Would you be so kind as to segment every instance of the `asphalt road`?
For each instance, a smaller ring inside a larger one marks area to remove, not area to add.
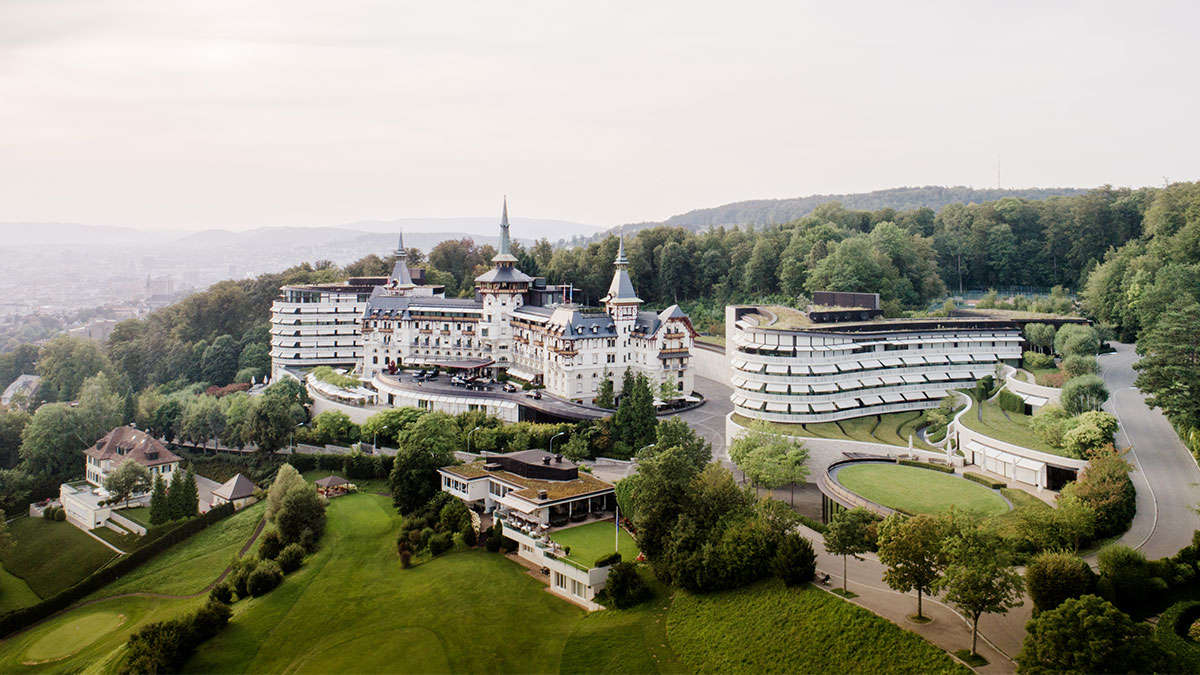
[[[728,465],[728,454],[725,441],[725,417],[734,409],[730,397],[732,390],[729,384],[696,376],[694,380],[694,389],[705,397],[705,403],[698,407],[675,415],[684,420],[695,430],[712,443],[713,453],[713,460]]]
[[[1150,559],[1172,555],[1191,542],[1193,532],[1200,528],[1200,515],[1193,510],[1200,502],[1200,468],[1161,411],[1146,406],[1144,395],[1133,386],[1138,372],[1131,367],[1139,358],[1132,344],[1111,343],[1116,352],[1099,356],[1101,374],[1110,392],[1110,398],[1103,408],[1118,417],[1121,427],[1116,439],[1118,446],[1131,448],[1128,457],[1135,467],[1132,478],[1137,489],[1137,513],[1131,527],[1121,539],[1122,543],[1140,549]]]

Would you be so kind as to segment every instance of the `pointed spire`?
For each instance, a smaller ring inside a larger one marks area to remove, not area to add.
[[[403,243],[402,231],[399,235],[397,251],[395,252],[396,260],[392,272],[389,279],[393,287],[413,287],[414,285],[410,272],[407,266],[407,252]]]
[[[625,253],[625,247],[624,230],[622,224],[619,234],[619,247],[614,265],[627,267],[629,263]]]
[[[508,215],[507,208],[507,200],[505,195],[503,206],[500,238],[499,245],[499,251],[492,259],[492,263],[512,263],[516,262],[516,258],[511,254],[511,250]]]
[[[399,235],[398,244],[396,252],[396,257],[407,258],[407,252],[403,240],[403,234],[401,229]]]

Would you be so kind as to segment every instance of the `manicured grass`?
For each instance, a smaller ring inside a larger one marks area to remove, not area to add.
[[[220,521],[155,556],[132,572],[95,593],[92,597],[107,597],[121,593],[140,591],[176,595],[188,595],[198,593],[215,580],[249,539],[265,511],[265,502],[260,502]]]
[[[358,492],[362,493],[383,494],[383,493],[390,494],[390,490],[387,478],[369,479],[352,479],[346,478],[356,485]],[[303,478],[310,482],[314,482],[319,479],[327,477],[332,474],[347,478],[339,472],[331,472],[327,470],[312,470],[301,474]]]
[[[125,616],[111,611],[96,611],[91,613],[84,613],[56,627],[39,638],[26,649],[25,656],[28,661],[39,662],[58,660],[75,653],[110,632],[114,631],[127,620]]]
[[[975,406],[958,418],[967,428],[977,431],[995,439],[1054,455],[1066,457],[1072,456],[1064,450],[1050,446],[1029,428],[1031,417],[1021,413],[1009,412],[1005,413],[996,403],[989,401],[980,402],[976,401],[974,405],[982,409],[982,422],[979,418]]]
[[[670,644],[667,631],[667,619],[671,605],[670,590],[652,578],[647,578],[656,594],[652,600],[632,608],[590,613],[581,619],[564,647],[560,667],[562,673],[644,674],[649,673],[687,673],[692,672],[682,664]]]
[[[37,604],[41,599],[24,580],[11,574],[0,566],[0,614],[21,608]]]
[[[738,591],[700,595],[677,592],[668,619],[668,633],[673,650],[691,671],[699,673],[967,673],[971,672],[936,646],[868,611],[809,585],[790,590],[775,578]]]
[[[916,429],[921,426],[923,413],[919,410],[878,415],[872,415],[840,421],[800,425],[774,422],[767,422],[773,431],[790,436],[862,441],[904,447],[908,447],[908,433],[913,433],[913,447],[925,450],[937,450],[916,436]],[[742,415],[735,413],[732,418],[735,423],[745,427],[751,426],[755,421]],[[874,428],[874,435],[870,434]]]
[[[619,548],[614,549],[618,537],[615,524],[611,521],[597,521],[557,531],[551,533],[551,539],[565,547],[570,547],[571,551],[567,558],[587,568],[592,567],[599,558],[611,554],[616,550],[621,553],[623,561],[631,562],[635,560],[639,550],[633,538],[622,529],[619,533]]]
[[[236,603],[233,623],[214,639],[204,644],[184,669],[188,672],[557,672],[563,647],[583,611],[545,592],[543,584],[527,574],[525,569],[501,556],[477,551],[449,553],[407,570],[400,569],[393,538],[400,520],[388,498],[359,494],[330,501],[329,526],[320,550],[278,588],[264,597]]]
[[[726,339],[724,336],[719,336],[701,335],[696,338],[697,342],[705,343],[723,348],[725,347]]]
[[[958,509],[968,509],[986,516],[1003,514],[1010,509],[1004,499],[994,491],[960,477],[922,468],[886,463],[864,463],[849,465],[837,471],[836,480],[849,490],[879,504],[914,514],[927,513],[937,514],[946,512],[952,506]]]
[[[142,536],[133,533],[119,534],[113,530],[103,526],[90,531],[97,536],[121,550],[127,553],[140,546],[143,541]]]
[[[70,523],[49,521],[25,516],[8,524],[16,546],[2,556],[3,566],[11,573],[25,580],[33,591],[43,598],[47,598],[79,581],[117,556],[113,551]]]
[[[137,523],[147,528],[151,527],[150,510],[148,506],[140,506],[118,510],[116,513]]]

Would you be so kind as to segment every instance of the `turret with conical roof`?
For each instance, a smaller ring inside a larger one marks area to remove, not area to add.
[[[494,264],[494,268],[476,278],[476,282],[481,285],[481,290],[495,289],[497,284],[507,290],[525,290],[533,279],[514,267],[517,259],[511,252],[511,248],[507,207],[507,201],[505,197],[503,206],[499,248],[499,252],[491,259]]]
[[[637,295],[628,272],[629,262],[625,253],[623,227],[620,234],[619,248],[614,262],[615,270],[608,292],[601,300],[607,305],[637,305],[643,302]]]
[[[508,215],[507,208],[507,200],[505,195],[503,206],[499,247],[499,251],[492,259],[493,263],[514,263],[518,260],[511,254],[511,250]]]
[[[399,235],[398,246],[395,253],[396,259],[392,272],[389,278],[389,285],[394,288],[413,287],[414,285],[410,272],[407,266],[407,252],[403,242],[403,235],[401,231]]]

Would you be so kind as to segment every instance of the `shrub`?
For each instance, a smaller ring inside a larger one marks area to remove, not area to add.
[[[1100,595],[1127,613],[1135,612],[1151,604],[1168,588],[1164,580],[1154,575],[1152,566],[1142,553],[1124,545],[1112,544],[1102,549],[1098,556],[1100,579],[1097,585]]]
[[[1099,374],[1099,367],[1095,357],[1090,355],[1073,354],[1065,357],[1062,363],[1062,369],[1072,377],[1088,374]]]
[[[1049,445],[1058,448],[1062,447],[1065,434],[1073,428],[1079,422],[1058,405],[1050,403],[1043,406],[1036,411],[1030,421],[1030,429]]]
[[[302,565],[305,554],[305,550],[299,543],[292,543],[283,548],[278,555],[276,560],[283,574],[289,574],[298,569]]]
[[[202,642],[216,636],[228,624],[232,611],[228,604],[210,598],[192,617],[193,638],[198,642]]]
[[[1092,593],[1095,587],[1096,576],[1085,561],[1073,555],[1063,552],[1045,552],[1035,556],[1026,567],[1026,584],[1036,611],[1047,611],[1057,607],[1067,600]]]
[[[1066,324],[1059,328],[1055,336],[1054,343],[1055,352],[1064,358],[1071,355],[1096,355],[1099,351],[1099,335],[1093,327],[1076,324]]]
[[[145,673],[149,674],[178,672],[195,645],[191,623],[185,617],[171,621],[151,623],[131,635],[127,643],[125,659],[121,664],[118,672],[124,675]]]
[[[249,588],[249,577],[254,572],[260,561],[255,557],[251,556],[234,562],[229,576],[229,580],[234,590],[239,598],[245,598],[251,595]]]
[[[951,466],[913,460],[898,460],[898,464],[933,470],[951,474],[955,473],[955,469]]]
[[[306,528],[301,531],[297,544],[298,543],[307,551],[312,552],[316,550],[318,544],[319,538],[318,534],[311,528]]]
[[[452,544],[451,534],[447,532],[431,536],[428,542],[430,553],[435,556],[445,552],[451,548]]]
[[[1097,374],[1085,374],[1071,379],[1062,386],[1061,402],[1065,410],[1072,415],[1078,415],[1084,412],[1098,410],[1103,403],[1108,399],[1109,393],[1103,381]]]
[[[506,537],[501,537],[500,546],[500,551],[506,554],[516,551],[519,543],[516,540]]]
[[[473,527],[469,527],[462,533],[464,544],[468,547],[472,547],[476,546],[478,539],[477,535]]]
[[[964,472],[962,477],[993,489],[1000,489],[1008,487],[1006,483],[977,473],[969,472]]]
[[[1023,399],[1019,396],[1007,390],[1001,390],[998,396],[997,402],[1000,408],[1006,411],[1010,412],[1023,414],[1025,404]]]
[[[799,515],[798,520],[800,523],[824,535],[827,529],[827,525],[809,517],[804,515]]]
[[[209,597],[219,602],[226,604],[230,604],[233,600],[234,591],[229,582],[224,582],[213,587],[210,592]]]
[[[419,542],[421,548],[427,547],[430,543],[431,539],[436,535],[435,529],[427,527],[420,531],[420,538]]]
[[[312,551],[324,530],[326,519],[323,501],[316,492],[315,487],[306,483],[301,483],[288,488],[275,515],[275,523],[283,543],[301,542],[307,550]],[[302,541],[305,530],[310,530],[309,541]]]
[[[1136,491],[1129,477],[1132,466],[1115,452],[1109,451],[1092,458],[1076,480],[1062,489],[1062,495],[1073,495],[1095,512],[1095,538],[1100,539],[1124,532],[1128,527],[1136,512]]]
[[[782,579],[787,586],[797,586],[811,581],[815,575],[816,565],[816,554],[810,541],[806,538],[793,532],[785,535],[776,550],[771,562],[771,569],[774,574]]]
[[[283,573],[278,563],[272,560],[262,561],[247,577],[247,589],[252,596],[257,597],[263,595],[276,587],[282,581]]]
[[[1052,355],[1044,354],[1032,351],[1026,351],[1023,355],[1023,364],[1026,369],[1033,370],[1042,370],[1054,367],[1054,359]]]
[[[401,551],[399,555],[402,569],[408,569],[411,565],[411,551],[405,550]]]
[[[618,552],[614,552],[600,557],[594,562],[594,567],[604,567],[616,564],[622,561],[622,555]]]
[[[642,577],[634,564],[627,562],[621,562],[614,566],[607,577],[605,591],[612,604],[619,609],[623,609],[635,606],[650,599],[653,595],[652,590]]]
[[[1118,421],[1116,417],[1109,413],[1101,411],[1087,411],[1075,418],[1075,426],[1067,431],[1062,438],[1062,446],[1071,451],[1078,457],[1089,457],[1105,447],[1112,444],[1118,427]]]
[[[259,541],[258,555],[263,559],[276,559],[279,554],[285,545],[277,529],[271,528],[261,535]]]

